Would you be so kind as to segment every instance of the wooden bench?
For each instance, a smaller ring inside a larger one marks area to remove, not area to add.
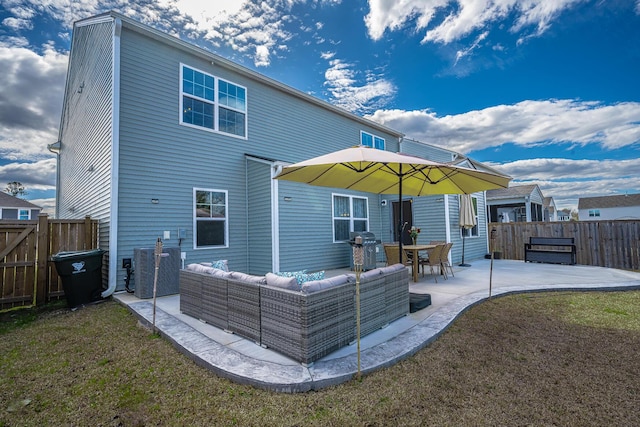
[[[535,262],[576,265],[576,247],[574,242],[574,238],[554,237],[530,237],[530,242],[525,244],[525,262]]]

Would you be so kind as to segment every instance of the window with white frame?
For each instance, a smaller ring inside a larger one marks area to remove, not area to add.
[[[591,209],[588,211],[589,217],[600,217],[600,210],[598,209]]]
[[[242,137],[246,137],[247,115],[246,88],[184,65],[181,65],[181,112],[180,123]]]
[[[465,228],[461,227],[461,237],[476,237],[479,235],[478,224],[479,224],[478,217],[478,201],[477,197],[472,195],[471,197],[472,203],[475,219],[476,225],[472,228]],[[460,201],[461,197],[460,195],[459,199]]]
[[[368,198],[364,197],[351,196],[347,195],[333,194],[333,214],[334,242],[346,241],[350,239],[350,232],[359,231],[369,231],[368,206]]]
[[[224,247],[228,246],[227,235],[228,237],[228,192],[223,190],[198,189],[197,187],[194,191],[194,228],[195,232],[194,245],[195,248],[215,247]]]
[[[20,209],[19,211],[18,218],[21,220],[29,220],[30,218],[30,210],[26,209]]]
[[[384,138],[362,131],[361,132],[361,145],[378,149],[385,150],[385,142]]]

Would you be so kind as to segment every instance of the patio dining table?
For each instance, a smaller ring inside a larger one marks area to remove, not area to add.
[[[416,245],[402,245],[402,249],[412,254],[412,261],[413,265],[412,267],[413,281],[418,283],[419,259],[419,252],[434,248],[438,245],[432,244],[420,244]]]

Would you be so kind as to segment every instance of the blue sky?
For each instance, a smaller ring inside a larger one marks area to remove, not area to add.
[[[53,0],[0,0],[0,187],[11,181],[21,181],[29,191],[26,198],[51,210],[55,193],[55,156],[46,149],[57,137],[73,22],[111,9],[205,48],[302,91],[403,132],[409,138],[458,151],[515,177],[513,184],[538,183],[545,196],[552,196],[559,208],[575,208],[579,197],[640,192],[640,0],[410,0],[399,2],[380,0],[328,0],[202,1]]]

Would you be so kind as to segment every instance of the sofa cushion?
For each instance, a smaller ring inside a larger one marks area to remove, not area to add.
[[[325,278],[318,280],[311,280],[304,283],[301,288],[304,293],[311,293],[315,292],[332,287],[342,285],[348,283],[349,279],[347,274],[341,275],[329,278]]]
[[[273,273],[267,273],[265,277],[266,279],[266,284],[270,286],[297,291],[301,289],[295,277],[287,277],[279,276]]]
[[[254,284],[263,284],[267,281],[264,276],[258,276],[247,274],[240,272],[233,271],[229,273],[231,278],[236,280]]]
[[[380,268],[376,268],[362,273],[361,276],[361,280],[369,280],[374,279],[383,274],[381,269]]]
[[[204,273],[211,274],[212,270],[212,267],[203,265],[201,264],[190,264],[186,266],[187,270],[200,273]]]
[[[381,272],[381,274],[386,274],[395,272],[406,268],[407,267],[402,264],[396,264],[388,266],[379,268]]]

